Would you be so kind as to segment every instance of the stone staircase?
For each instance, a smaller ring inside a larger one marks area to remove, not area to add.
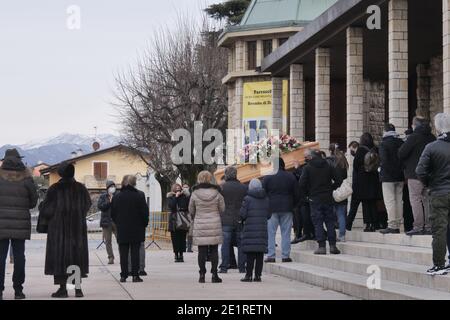
[[[347,243],[338,243],[338,247],[341,251],[342,255],[314,255],[313,251],[317,248],[317,243],[313,241],[293,245],[291,256],[293,263],[287,263],[265,264],[265,272],[282,276],[287,278],[343,293],[357,298],[371,300],[426,299],[441,300],[450,300],[450,275],[431,277],[424,272],[432,265],[431,236],[422,236],[410,237],[402,234],[396,235],[383,235],[379,233],[364,233],[360,231],[347,232]],[[379,289],[369,289],[367,283],[373,272],[369,267],[379,270],[381,277]],[[280,251],[276,254],[280,257]]]

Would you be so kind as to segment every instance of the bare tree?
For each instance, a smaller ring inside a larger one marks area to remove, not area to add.
[[[217,47],[218,34],[212,30],[206,22],[198,26],[185,19],[180,19],[174,30],[165,29],[155,34],[148,47],[142,54],[135,67],[116,76],[115,100],[114,104],[118,111],[124,140],[127,145],[138,150],[146,150],[150,155],[146,161],[155,172],[164,192],[179,177],[192,185],[199,171],[214,168],[204,165],[194,165],[194,155],[190,154],[191,164],[174,165],[170,157],[172,148],[177,142],[172,140],[172,133],[177,129],[186,129],[194,138],[194,121],[202,122],[204,130],[215,128],[224,132],[227,124],[227,110],[226,89],[220,81],[226,75],[227,61],[227,54],[225,50]]]

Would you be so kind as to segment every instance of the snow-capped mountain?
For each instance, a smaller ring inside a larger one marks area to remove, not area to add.
[[[65,133],[48,139],[35,140],[18,146],[7,145],[0,147],[0,160],[3,156],[6,149],[17,148],[20,154],[25,157],[24,162],[29,166],[33,166],[41,162],[42,162],[52,165],[71,158],[72,156],[72,152],[80,152],[84,154],[93,152],[92,145],[94,141],[94,138],[86,135]],[[98,134],[95,140],[100,143],[101,149],[112,147],[120,143],[120,138],[110,134]]]

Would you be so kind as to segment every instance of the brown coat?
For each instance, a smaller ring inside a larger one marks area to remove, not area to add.
[[[193,244],[198,246],[217,245],[222,244],[223,240],[221,217],[221,213],[225,212],[225,204],[223,196],[220,194],[218,186],[210,184],[198,184],[200,185],[194,186],[189,205],[189,211],[194,220],[193,233]]]

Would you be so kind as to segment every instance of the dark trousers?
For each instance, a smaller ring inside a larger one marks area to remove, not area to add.
[[[413,225],[414,221],[413,213],[410,201],[408,185],[407,183],[404,184],[403,193],[403,212],[404,226],[405,232],[411,231],[413,229]]]
[[[202,274],[206,274],[206,263],[209,252],[209,256],[211,263],[212,267],[211,269],[211,273],[217,273],[218,263],[219,258],[218,249],[218,245],[214,245],[210,246],[198,246],[198,264],[200,269],[200,273]]]
[[[13,286],[15,291],[22,291],[25,280],[25,240],[5,239],[0,241],[0,292],[3,292],[5,288],[4,285],[5,277],[6,259],[7,261],[9,247],[11,241],[11,246],[13,251],[14,259]]]
[[[308,203],[304,203],[300,206],[301,218],[302,216],[303,234],[305,235],[314,237],[315,235],[315,231],[314,226],[312,221],[310,204]]]
[[[120,260],[121,270],[121,278],[127,278],[129,273],[129,269],[128,264],[129,253],[131,253],[131,273],[133,277],[134,277],[139,275],[140,259],[140,251],[141,243],[123,243],[119,245]]]
[[[362,202],[363,212],[363,220],[365,224],[377,224],[378,220],[377,215],[378,217],[377,209],[376,200],[360,200],[352,197],[350,206],[350,210],[347,219],[347,226],[351,228],[355,219],[359,206]]]
[[[293,222],[293,226],[296,238],[300,238],[302,235],[303,227],[303,223],[302,214],[300,206],[299,206],[294,209]]]
[[[250,253],[246,253],[247,260],[246,271],[246,275],[250,278],[253,274],[253,269],[255,269],[255,277],[261,277],[263,268],[264,253],[257,252],[252,252]]]
[[[318,241],[320,247],[324,247],[327,239],[330,245],[336,245],[336,235],[335,226],[337,221],[336,216],[334,212],[334,207],[331,203],[330,205],[324,204],[311,204],[311,213],[312,219],[315,229],[316,240]],[[323,225],[325,224],[327,230],[325,232]]]
[[[173,252],[176,254],[184,255],[183,254],[186,250],[186,237],[187,231],[181,230],[176,230],[178,231],[171,232],[171,237],[173,248]]]
[[[240,271],[245,271],[245,255],[241,249],[241,239],[242,235],[240,227],[228,226],[223,226],[223,243],[221,248],[222,262],[219,268],[223,271],[227,271],[230,264],[230,252],[232,249],[234,253],[234,245],[236,245],[238,249],[238,266]]]
[[[448,257],[449,261],[449,266],[450,264],[450,221],[448,226],[447,233],[447,247],[449,255]]]

